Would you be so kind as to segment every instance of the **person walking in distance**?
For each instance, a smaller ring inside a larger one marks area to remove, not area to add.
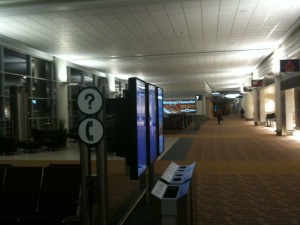
[[[223,122],[222,111],[221,109],[218,109],[216,113],[217,117],[218,125],[222,124],[221,123],[222,120]]]
[[[242,107],[240,111],[241,117],[242,118],[244,118],[245,111]]]

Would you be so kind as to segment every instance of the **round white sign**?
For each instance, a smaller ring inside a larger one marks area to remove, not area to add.
[[[103,104],[103,98],[101,92],[97,89],[92,87],[88,87],[83,89],[79,92],[79,93],[77,97],[77,104],[80,111],[85,114],[90,115],[98,113],[102,108]]]
[[[94,118],[86,118],[80,122],[78,129],[78,134],[81,141],[89,145],[93,145],[96,144],[102,140],[104,132],[102,122]]]

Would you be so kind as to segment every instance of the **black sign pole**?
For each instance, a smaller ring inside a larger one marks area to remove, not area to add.
[[[88,156],[87,154],[88,150],[86,146],[86,145],[81,142],[79,143],[80,147],[80,154],[81,174],[81,207],[82,219],[82,223],[86,225],[90,225],[90,218],[88,198],[88,191],[87,187],[88,183],[87,177],[88,179]]]
[[[98,224],[101,225],[108,225],[108,191],[107,176],[108,178],[107,169],[107,155],[105,138],[103,138],[103,139],[97,146],[96,152],[97,166],[97,176],[99,188],[100,193],[98,199]],[[100,121],[104,121],[105,110],[105,106],[104,105],[103,110],[100,111],[99,116]],[[104,90],[103,93],[105,93]]]
[[[96,156],[97,174],[95,178],[96,180],[97,193],[98,213],[98,225],[108,225],[107,213],[108,209],[107,191],[107,155],[104,141],[102,140],[104,135],[104,128],[102,123],[104,116],[101,110],[103,106],[103,97],[101,92],[97,89],[88,87],[81,90],[77,97],[77,103],[78,107],[81,112],[81,121],[78,128],[78,132],[80,141],[80,153],[82,173],[82,207],[83,225],[90,225],[92,218],[92,207],[90,203],[89,192],[91,185],[91,148],[96,147]],[[100,116],[99,120],[96,118]]]

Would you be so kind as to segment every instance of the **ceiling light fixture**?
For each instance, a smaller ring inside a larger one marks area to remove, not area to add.
[[[271,9],[265,18],[263,23],[265,23],[267,21],[271,14],[273,10],[274,9]]]
[[[248,9],[243,9],[239,12],[244,13],[249,13],[251,11]]]
[[[267,36],[265,39],[266,41],[268,39],[275,30],[279,24],[280,23],[277,23]]]

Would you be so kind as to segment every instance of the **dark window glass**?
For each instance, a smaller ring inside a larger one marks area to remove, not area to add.
[[[26,56],[23,54],[15,52],[11,50],[5,49],[4,52],[4,71],[7,72],[17,74],[28,75],[27,64]]]

